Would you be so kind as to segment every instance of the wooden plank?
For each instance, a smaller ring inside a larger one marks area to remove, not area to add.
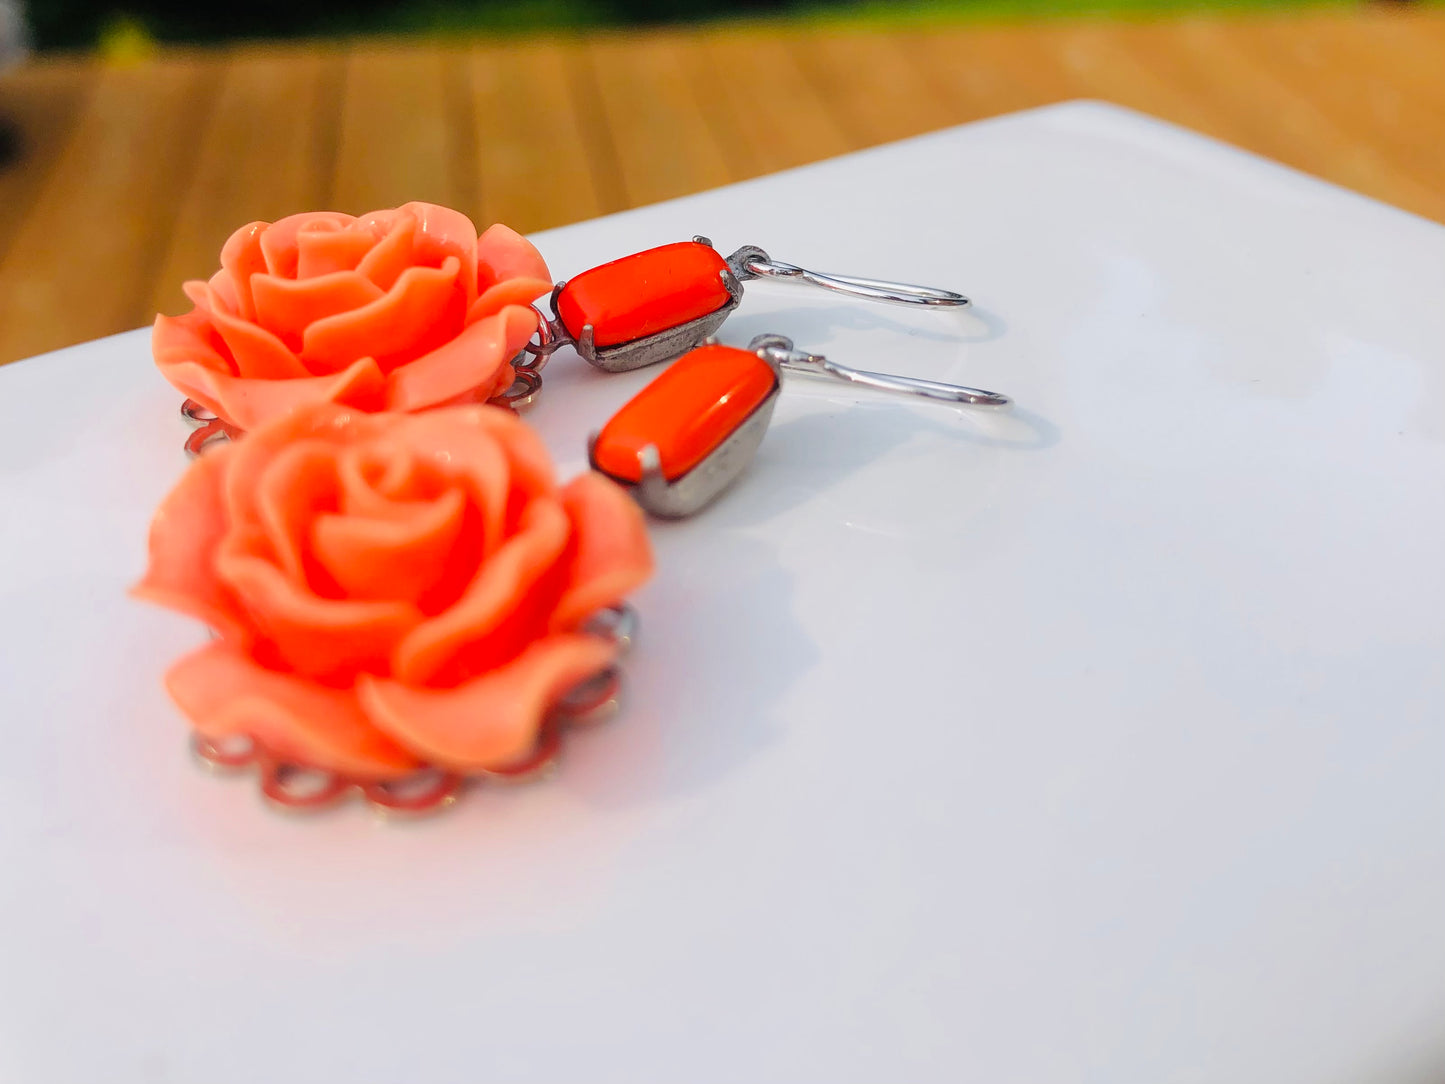
[[[202,130],[219,72],[219,61],[209,56],[174,54],[139,66],[103,70],[72,135],[0,265],[0,362],[121,331],[148,322],[151,285],[192,171],[198,132]]]
[[[1421,135],[1445,132],[1445,89],[1440,78],[1445,69],[1445,39],[1410,33],[1408,41],[1392,40],[1390,32],[1408,25],[1400,19],[1361,18],[1346,23],[1338,19],[1314,19],[1297,23],[1270,20],[1239,45],[1257,62],[1271,65],[1292,88],[1319,104],[1347,136],[1361,146],[1372,148],[1379,160],[1375,168],[1388,171],[1402,182],[1437,195],[1445,189],[1445,141]],[[1429,214],[1442,206],[1433,200],[1415,202],[1404,186],[1392,195],[1403,206]]]
[[[327,150],[336,122],[337,92],[342,74],[342,58],[336,51],[318,50],[277,52],[243,52],[228,59],[214,107],[195,150],[197,161],[193,181],[181,204],[148,304],[155,310],[174,313],[189,309],[180,286],[187,279],[208,277],[217,269],[220,248],[232,231],[254,220],[274,221],[291,213],[319,208],[328,203],[332,167]]]
[[[385,45],[357,48],[347,57],[336,169],[331,202],[335,209],[355,214],[421,200],[448,205],[477,217],[480,201],[473,149],[466,140],[473,127],[462,52],[433,45]]]
[[[354,213],[421,197],[463,208],[482,225],[498,219],[529,231],[691,192],[923,131],[1070,97],[1099,97],[1160,115],[1437,219],[1445,215],[1445,12],[1356,11],[1263,16],[937,27],[891,33],[829,29],[740,28],[484,43],[466,49],[414,44],[163,53],[159,60],[128,69],[104,69],[86,60],[45,61],[0,78],[0,110],[18,118],[33,150],[19,168],[0,171],[0,361],[143,324],[157,307],[179,308],[179,281],[212,270],[223,236],[245,221],[328,204]]]
[[[754,29],[707,32],[698,39],[699,48],[687,68],[694,93],[734,172],[743,177],[763,175],[842,154],[857,148],[810,79],[801,71],[793,51],[779,33]]]
[[[19,230],[34,201],[38,198],[51,171],[70,138],[95,79],[94,65],[72,59],[58,62],[35,63],[0,77],[0,126],[10,127],[15,141],[12,159],[0,162],[0,261]]]
[[[844,31],[820,31],[788,40],[798,66],[805,72],[855,149],[895,140],[952,125],[958,120],[957,110],[928,83],[897,36],[852,30]]]
[[[576,60],[576,50],[554,40],[480,45],[469,52],[466,69],[475,127],[473,142],[480,189],[480,229],[493,222],[503,222],[524,233],[593,218],[604,212],[603,191],[616,190],[620,179],[597,176],[614,168],[586,152],[585,115],[579,110],[569,70]]]
[[[948,105],[952,122],[961,123],[1047,104],[1073,95],[1072,85],[1061,79],[1055,66],[1040,62],[1050,56],[1038,28],[997,27],[911,31],[900,34],[897,40],[933,94]]]
[[[1062,29],[1060,33],[1039,37],[1063,81],[1069,84],[1069,96],[1097,98],[1136,109],[1226,140],[1235,132],[1227,117],[1213,108],[1210,100],[1192,95],[1169,77],[1145,64],[1141,58],[1147,47],[1136,24],[1091,22]]]
[[[686,70],[697,49],[694,37],[681,33],[639,36],[605,35],[589,40],[587,51],[603,119],[610,133],[625,198],[629,206],[639,206],[730,183],[744,176],[729,160],[700,103]]]
[[[1437,218],[1445,217],[1445,196],[1406,174],[1384,153],[1346,128],[1337,114],[1305,87],[1297,85],[1286,57],[1261,55],[1249,40],[1259,33],[1257,20],[1211,20],[1195,18],[1148,27],[1138,51],[1142,62],[1219,111],[1237,134],[1239,144],[1290,165],[1401,206],[1408,206]]]

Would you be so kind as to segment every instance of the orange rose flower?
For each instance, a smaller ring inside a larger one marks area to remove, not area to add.
[[[559,488],[546,450],[528,426],[508,411],[489,406],[461,406],[413,415],[364,413],[325,403],[306,406],[200,456],[159,508],[151,529],[149,568],[134,595],[205,620],[219,637],[176,663],[165,678],[170,694],[201,736],[214,742],[244,734],[277,761],[329,770],[354,780],[393,780],[424,766],[460,774],[507,769],[532,753],[552,705],[613,663],[617,644],[587,631],[589,618],[619,601],[648,577],[653,563],[641,513],[621,488],[591,472]]]
[[[479,240],[472,222],[459,212],[431,204],[413,203],[356,218],[333,211],[295,215],[271,224],[257,221],[234,232],[221,251],[221,269],[209,281],[184,284],[195,309],[181,317],[158,316],[153,330],[153,355],[168,382],[235,428],[247,431],[301,404],[330,400],[367,411],[413,411],[463,399],[482,402],[507,389],[514,377],[510,363],[538,327],[530,303],[552,287],[547,266],[531,243],[503,225],[493,225]]]

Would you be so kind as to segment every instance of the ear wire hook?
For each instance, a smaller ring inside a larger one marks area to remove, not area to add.
[[[966,307],[971,303],[969,298],[954,291],[869,278],[814,271],[789,263],[772,259],[766,251],[757,246],[747,245],[739,249],[726,259],[729,267],[741,282],[758,277],[804,282],[845,295],[872,301],[933,307]]]
[[[812,354],[796,349],[789,338],[778,335],[760,335],[751,341],[748,349],[788,371],[816,377],[840,380],[887,392],[979,407],[1002,408],[1011,405],[1011,397],[991,391],[924,379],[851,368],[818,354]]]

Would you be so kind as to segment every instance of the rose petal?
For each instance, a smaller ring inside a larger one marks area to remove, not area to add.
[[[359,360],[344,372],[335,375],[286,380],[250,380],[225,375],[201,361],[158,361],[158,366],[168,381],[180,391],[238,428],[248,431],[301,406],[330,402],[354,407],[364,412],[381,409],[385,378],[374,360],[368,357]]]
[[[442,268],[412,267],[404,271],[388,294],[365,306],[316,321],[305,330],[302,362],[315,373],[342,369],[361,356],[373,356],[384,372],[424,354],[452,337],[461,329],[464,316],[463,298],[458,285],[459,262],[450,256]]]
[[[229,526],[222,498],[222,483],[232,446],[227,445],[212,450],[195,460],[157,510],[150,527],[147,573],[131,590],[132,596],[196,617],[236,644],[245,645],[252,639],[237,601],[215,574],[215,552]]]
[[[388,211],[367,216],[363,223],[373,232],[380,231],[380,237],[356,269],[384,291],[389,291],[401,275],[414,264],[413,254],[416,220],[409,214]]]
[[[355,223],[342,227],[331,224],[310,224],[297,233],[298,258],[296,280],[307,280],[343,271],[353,271],[376,243],[376,238],[367,230],[355,228]]]
[[[311,553],[349,598],[364,599],[397,599],[416,602],[446,575],[450,557],[466,521],[467,502],[462,492],[454,488],[432,503],[410,502],[410,515],[378,518],[331,514],[318,515],[311,526]]]
[[[500,282],[487,289],[468,309],[466,321],[470,324],[499,312],[511,305],[530,306],[532,302],[552,289],[552,284],[546,280],[528,277],[517,277]]]
[[[239,445],[226,474],[223,494],[228,515],[234,524],[252,524],[258,522],[256,498],[264,476],[277,456],[288,447],[305,442],[317,442],[344,448],[361,442],[375,435],[386,422],[371,415],[352,411],[331,403],[320,402],[303,404],[249,433]]]
[[[414,217],[417,224],[413,240],[414,262],[435,267],[442,266],[448,256],[456,256],[460,264],[460,281],[465,292],[468,306],[477,296],[477,235],[475,225],[465,214],[448,207],[422,202],[410,202],[397,209]]]
[[[266,270],[266,263],[260,242],[261,235],[268,227],[268,223],[257,221],[236,230],[223,245],[220,258],[222,267],[230,276],[237,300],[237,313],[245,319],[253,319],[255,314],[250,287],[250,281],[252,274]]]
[[[525,611],[524,616],[533,616],[530,610],[545,607],[541,622],[551,610],[551,600],[532,590],[556,562],[566,546],[569,523],[558,503],[545,498],[533,501],[522,514],[516,532],[484,562],[461,598],[450,608],[412,629],[398,644],[392,656],[392,674],[405,683],[419,685],[430,681],[464,649],[474,653],[486,652],[490,635],[498,633],[514,611]]]
[[[281,449],[261,473],[254,495],[253,514],[270,543],[270,552],[283,571],[299,586],[310,584],[308,556],[311,524],[320,515],[335,511],[339,504],[335,448],[320,440],[300,440]]]
[[[510,362],[536,331],[538,317],[533,309],[511,306],[497,314],[470,325],[454,338],[425,355],[393,371],[388,375],[387,406],[389,410],[409,412],[444,403],[472,390],[482,388],[487,399],[498,384],[511,384]]]
[[[510,410],[489,405],[474,405],[409,416],[396,422],[393,432],[397,441],[450,463],[454,472],[460,469],[470,470],[470,449],[475,447],[472,434],[482,432],[491,437],[503,451],[510,474],[510,487],[519,490],[524,501],[557,492],[553,467],[547,448],[536,431]]]
[[[569,582],[549,621],[550,631],[573,631],[598,611],[617,603],[652,575],[653,559],[644,519],[638,505],[617,485],[593,471],[579,476],[561,490],[561,502],[572,523]]]
[[[239,315],[239,299],[232,278],[224,268],[215,273],[207,283],[211,291],[212,296],[220,303],[222,310],[231,315]]]
[[[466,411],[446,410],[410,418],[394,424],[382,449],[376,441],[341,456],[338,466],[344,514],[384,519],[410,519],[419,503],[435,500],[448,489],[461,488],[469,499],[466,525],[437,577],[416,600],[422,611],[431,617],[454,604],[472,580],[480,563],[503,544],[511,495],[525,502],[532,492],[525,480],[514,482],[508,452],[486,424],[467,424]]]
[[[299,674],[320,679],[349,679],[360,669],[383,669],[389,653],[424,617],[414,604],[401,601],[365,601],[321,598],[287,578],[281,570],[266,560],[238,550],[229,537],[217,550],[216,572],[246,607],[259,633],[274,644],[279,657]]]
[[[526,238],[499,222],[488,228],[478,240],[477,253],[478,289],[483,291],[507,279],[523,277],[551,282],[552,277],[540,253]]]
[[[331,225],[343,227],[355,221],[352,216],[337,212],[307,212],[282,218],[263,231],[259,240],[267,270],[271,274],[294,279],[298,274],[299,248],[298,234],[306,227]]]
[[[344,270],[309,278],[287,279],[267,274],[256,275],[252,280],[256,322],[279,337],[292,351],[301,352],[305,328],[317,320],[362,307],[384,296],[383,291],[358,272]],[[302,238],[314,235],[303,233]]]
[[[437,499],[454,484],[425,458],[400,442],[389,440],[379,440],[341,451],[337,458],[337,470],[340,487],[340,509],[343,514],[374,518],[407,518],[417,506]]]
[[[571,689],[608,666],[615,656],[615,646],[596,637],[559,635],[535,642],[508,665],[449,690],[420,689],[363,674],[356,687],[361,706],[374,725],[434,765],[461,772],[504,768],[524,758],[535,747],[541,724],[551,706]]]
[[[215,294],[208,280],[188,280],[182,283],[182,292],[195,307],[203,312],[209,317],[217,310],[225,311],[225,305]]]
[[[184,362],[194,362],[214,372],[235,375],[235,367],[222,340],[204,311],[193,311],[180,317],[158,315],[153,326],[152,345],[153,356],[163,372],[166,365]]]
[[[214,739],[239,734],[248,735],[270,753],[283,760],[366,779],[390,778],[418,768],[417,758],[375,727],[361,710],[354,690],[328,688],[291,675],[270,671],[224,645],[211,644],[182,658],[166,673],[166,684],[172,698],[201,734]]]
[[[241,319],[213,305],[210,315],[211,321],[225,342],[236,365],[239,376],[246,379],[283,381],[312,376],[300,360],[278,337],[256,323]]]

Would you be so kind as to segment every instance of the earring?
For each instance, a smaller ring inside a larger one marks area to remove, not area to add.
[[[514,361],[518,377],[513,402],[530,401],[540,387],[540,371],[552,353],[569,345],[592,366],[608,372],[628,371],[679,357],[712,335],[741,301],[744,282],[757,278],[802,282],[859,299],[929,307],[960,308],[971,304],[965,295],[942,289],[813,271],[771,258],[762,248],[747,244],[724,259],[706,237],[698,236],[691,241],[668,244],[614,260],[557,283],[550,297],[551,318],[542,315],[536,341],[523,349],[534,359]]]
[[[712,342],[690,351],[621,408],[589,441],[590,466],[627,489],[646,511],[660,518],[684,518],[702,509],[723,492],[746,468],[764,437],[786,372],[839,380],[879,390],[955,404],[996,409],[1009,406],[1011,398],[998,393],[946,383],[855,369],[795,348],[792,340],[780,335],[760,335],[745,350]]]

